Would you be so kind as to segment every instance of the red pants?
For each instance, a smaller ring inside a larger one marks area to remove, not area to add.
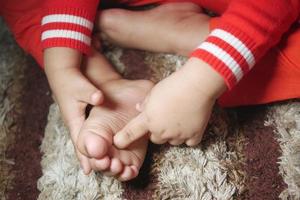
[[[279,44],[268,52],[264,57],[241,81],[237,86],[231,90],[224,93],[219,100],[220,105],[228,107],[235,106],[261,104],[277,101],[296,98],[300,98],[300,27],[298,23],[285,35]],[[9,0],[11,1],[0,0],[1,7],[0,13],[4,18],[14,35],[18,43],[22,48],[33,56],[41,66],[43,57],[40,39],[41,31],[40,23],[41,19],[40,9],[42,1],[38,0],[24,0],[21,5],[19,0]],[[231,0],[189,0],[192,2],[221,14],[226,8]],[[161,3],[174,2],[174,0],[120,0],[119,2],[127,4],[131,6],[136,6],[157,3]],[[211,28],[213,28],[218,19],[214,17],[211,21]]]

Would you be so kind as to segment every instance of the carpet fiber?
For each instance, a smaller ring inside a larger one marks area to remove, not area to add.
[[[73,147],[67,130],[63,124],[57,105],[52,101],[48,86],[44,75],[31,58],[22,52],[12,39],[2,22],[0,22],[0,155],[0,199],[53,199],[57,200],[74,199],[82,200],[91,199],[185,199],[198,200],[261,199],[266,200],[281,199],[300,200],[300,104],[297,100],[265,106],[248,107],[224,110],[216,107],[202,143],[193,149],[185,146],[174,147],[166,145],[150,145],[145,163],[138,178],[127,183],[121,183],[114,179],[103,176],[99,173],[93,173],[88,176],[83,175],[75,156]],[[126,78],[133,79],[146,78],[155,81],[159,81],[181,66],[185,58],[172,55],[155,54],[131,50],[124,50],[106,44],[105,51],[107,56],[116,67]]]

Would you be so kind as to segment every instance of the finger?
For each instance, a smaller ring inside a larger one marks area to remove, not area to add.
[[[170,141],[169,140],[169,144],[174,145],[180,145],[184,143],[186,141],[182,140],[178,140],[174,139]]]
[[[76,154],[80,163],[81,169],[82,169],[84,174],[87,175],[91,172],[92,169],[90,164],[88,158],[82,155],[77,151],[76,151],[77,152]]]
[[[201,134],[197,133],[195,136],[189,139],[185,142],[187,146],[195,146],[199,144],[201,142],[203,134]]]
[[[99,105],[103,102],[104,98],[104,96],[101,91],[94,86],[89,80],[82,76],[80,80],[79,82],[78,80],[78,84],[80,88],[77,93],[78,94],[75,94],[77,100],[80,101],[84,102],[88,104],[95,105],[93,106]]]
[[[79,69],[70,69],[69,75],[71,80],[74,84],[75,81],[77,86],[76,89],[76,91],[73,91],[72,96],[73,94],[77,101],[85,102],[85,103],[93,105],[99,105],[103,102],[104,98],[104,96],[101,91],[92,84],[82,73]]]
[[[88,175],[91,171],[91,166],[88,158],[80,153],[77,148],[76,145],[79,132],[84,122],[85,118],[85,116],[83,115],[79,117],[76,118],[72,114],[66,116],[66,124],[69,130],[72,142],[76,150],[76,154],[79,161],[84,174]],[[72,118],[71,118],[72,116],[74,117]]]
[[[89,159],[89,163],[91,167],[92,170],[95,171],[96,171],[95,161],[94,163],[93,159]]]
[[[74,145],[76,145],[77,138],[85,120],[85,113],[84,111],[79,109],[78,107],[77,109],[75,104],[73,108],[70,106],[66,106],[63,112],[65,122],[70,132],[71,138]],[[72,105],[74,104],[69,104]]]
[[[122,149],[127,147],[136,140],[148,133],[148,128],[146,125],[146,121],[145,117],[143,113],[142,113],[137,116],[137,117],[133,119],[120,131],[114,136],[114,142],[115,146]]]
[[[84,174],[88,175],[91,171],[91,166],[87,157],[81,154],[78,150],[76,145],[79,133],[80,130],[85,120],[85,114],[84,110],[80,109],[80,105],[79,107],[77,103],[71,103],[67,104],[63,104],[61,109],[62,113],[65,123],[68,128],[69,132],[70,132],[71,140],[75,148],[77,157],[79,161]]]

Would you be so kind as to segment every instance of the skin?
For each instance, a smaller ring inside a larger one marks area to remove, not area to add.
[[[135,104],[144,99],[147,93],[153,85],[150,81],[143,80],[131,81],[122,79],[120,75],[116,73],[105,57],[98,52],[94,50],[91,56],[84,60],[80,69],[74,67],[76,62],[71,63],[65,72],[61,69],[56,70],[47,68],[46,72],[55,95],[55,98],[59,103],[64,119],[74,119],[72,120],[64,120],[69,127],[71,136],[78,158],[85,173],[89,174],[91,170],[100,171],[107,175],[116,177],[121,181],[125,181],[133,178],[138,175],[138,171],[142,164],[146,153],[148,140],[147,138],[142,138],[127,148],[122,150],[115,148],[112,144],[112,139],[113,135],[124,127],[128,121],[139,113],[135,109]],[[82,107],[77,107],[73,104],[69,105],[73,100],[71,95],[81,93],[86,89],[77,83],[82,76],[91,85],[95,86],[97,91],[101,91],[101,95],[105,96],[105,99],[100,106],[96,106],[92,108],[87,119],[85,121],[85,109],[87,104],[80,101],[77,103]],[[66,56],[69,54],[65,51],[70,49],[52,49],[56,57],[55,61],[59,61],[58,50],[60,56]],[[76,120],[76,114],[81,113],[82,120]],[[76,71],[75,79],[73,79],[71,72]],[[52,61],[51,63],[54,67],[60,64]],[[52,55],[46,59],[51,60]],[[49,50],[46,56],[49,56]],[[89,144],[85,147],[83,144]]]
[[[88,104],[95,105],[99,105],[103,102],[104,98],[102,92],[91,83],[82,73],[80,68],[81,64],[81,54],[75,50],[69,48],[59,47],[53,47],[45,50],[44,55],[44,67],[47,78],[55,99],[59,106],[65,123],[69,129],[72,135],[77,135],[82,125],[85,120],[85,109]]]
[[[117,149],[112,143],[112,139],[115,133],[122,129],[130,120],[138,114],[138,112],[135,108],[136,103],[144,99],[150,89],[152,88],[153,84],[149,81],[142,80],[132,81],[121,79],[110,81],[101,85],[101,88],[106,98],[106,100],[103,105],[92,108],[89,116],[83,126],[78,137],[77,146],[80,152],[91,159],[89,163],[92,169],[99,171],[99,170],[108,175],[117,177],[119,180],[124,181],[131,179],[138,175],[138,172],[144,160],[144,157],[146,153],[148,141],[148,137],[143,137],[122,150]],[[93,160],[98,160],[94,164]]]
[[[114,71],[101,54],[94,54],[81,64],[80,56],[69,52],[65,53],[57,51],[45,51],[46,73],[65,120],[70,130],[72,140],[83,169],[86,174],[93,170],[100,171],[107,175],[116,177],[123,181],[131,179],[136,176],[144,158],[147,144],[146,133],[151,130],[150,140],[155,143],[161,144],[167,142],[174,145],[185,143],[192,146],[199,143],[208,120],[215,100],[226,88],[224,81],[210,66],[198,59],[191,59],[178,71],[155,86],[147,96],[146,94],[152,86],[147,82],[141,89],[141,82],[128,82],[120,79],[119,75]],[[161,5],[153,10],[135,12],[116,9],[109,10],[102,12],[97,22],[98,28],[102,30],[106,36],[116,43],[126,47],[142,49],[160,52],[169,52],[186,55],[208,36],[208,17],[201,13],[201,9],[193,4],[188,3]],[[88,103],[95,105],[86,121],[84,111]],[[121,97],[128,95],[134,98],[127,102]],[[134,29],[142,25],[144,29]],[[152,37],[154,32],[160,37]],[[68,63],[61,63],[62,60],[68,60]],[[96,93],[98,97],[90,98]],[[171,31],[173,37],[168,37]],[[123,149],[118,150],[114,145]],[[82,96],[74,96],[82,93]],[[84,84],[89,87],[83,88]],[[66,76],[69,72],[71,76]],[[77,68],[81,65],[82,69]],[[157,27],[166,27],[163,29]]]
[[[212,109],[217,97],[225,90],[225,85],[222,78],[209,66],[202,61],[196,58],[191,58],[180,70],[174,73],[156,85],[139,108],[141,113],[127,124],[114,138],[114,144],[120,148],[125,148],[134,141],[150,132],[150,140],[155,143],[160,144],[168,142],[172,145],[177,145],[185,143],[189,146],[194,146],[200,143],[205,129],[209,120]]]
[[[145,50],[155,52],[160,52],[173,53],[186,56],[202,42],[205,40],[209,33],[209,21],[210,17],[202,13],[202,10],[199,6],[192,3],[168,3],[149,10],[141,11],[133,11],[121,9],[110,9],[101,11],[96,20],[97,29],[100,30],[103,35],[112,42],[124,47],[129,48]]]
[[[199,59],[191,58],[181,69],[159,83],[152,89],[145,101],[137,105],[137,107],[141,113],[127,124],[114,138],[114,144],[120,148],[124,148],[134,141],[150,132],[150,138],[152,142],[159,144],[168,142],[173,145],[185,143],[190,146],[196,145],[200,142],[216,99],[227,89],[223,78],[208,65]],[[201,9],[193,3],[174,3],[159,6],[151,10],[143,11],[127,11],[119,9],[115,9],[104,11],[100,16],[97,23],[100,28],[108,38],[122,46],[160,52],[175,53],[182,55],[187,55],[205,39],[209,32],[209,17],[201,13]],[[157,37],[153,37],[154,32]],[[144,27],[140,30],[138,27]]]

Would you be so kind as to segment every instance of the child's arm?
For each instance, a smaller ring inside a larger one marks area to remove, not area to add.
[[[183,68],[164,80],[154,87],[148,97],[140,108],[141,114],[134,119],[114,137],[114,142],[117,147],[124,148],[141,136],[151,132],[150,139],[155,143],[165,143],[195,145],[200,142],[212,109],[213,104],[220,94],[225,91],[226,87],[230,89],[246,74],[265,53],[268,49],[277,43],[282,35],[299,16],[300,5],[298,0],[283,1],[281,0],[266,0],[262,1],[242,0],[234,0],[221,18],[217,27],[208,37],[192,54],[192,58],[187,62]]]
[[[26,52],[31,54],[45,71],[54,95],[60,107],[63,117],[66,122],[69,129],[72,140],[75,144],[77,140],[78,134],[82,125],[85,120],[85,110],[88,103],[93,105],[100,104],[103,99],[102,95],[98,88],[94,87],[90,80],[83,76],[80,70],[82,53],[79,51],[86,52],[89,50],[89,46],[84,46],[87,49],[73,48],[68,45],[68,41],[73,42],[72,45],[79,43],[77,47],[82,46],[80,41],[64,39],[63,35],[57,38],[53,37],[46,40],[47,44],[44,43],[44,53],[43,50],[41,40],[42,27],[41,25],[42,13],[41,9],[44,2],[39,0],[27,1],[22,4],[16,0],[4,1],[0,11],[18,43]],[[85,73],[88,66],[93,70],[89,70],[90,73],[96,72],[99,78],[96,83],[104,82],[107,80],[118,78],[118,74],[106,67],[100,65],[106,62],[104,58],[97,56],[94,51],[92,58],[86,59],[82,66]],[[65,28],[59,26],[61,25],[67,28],[70,26],[65,26],[62,20],[66,21],[66,19],[56,18],[49,17],[44,24],[46,26],[43,30],[49,30],[54,33],[50,28]],[[90,169],[88,159],[84,156],[75,148],[78,158],[81,162],[82,166],[85,166],[85,170]],[[67,47],[59,47],[64,45],[55,42],[60,41],[65,42]],[[105,76],[99,77],[99,74],[105,74]],[[76,3],[76,0],[71,1]],[[54,19],[58,20],[55,23]]]
[[[44,4],[42,23],[42,31],[41,35],[42,47],[44,51],[44,67],[50,86],[59,105],[64,119],[72,135],[77,135],[85,118],[85,112],[87,104],[95,105],[99,105],[103,100],[102,92],[98,89],[87,79],[83,75],[80,68],[83,61],[81,61],[83,54],[90,54],[91,36],[95,14],[97,10],[98,0],[47,0]]]
[[[224,92],[226,88],[223,78],[216,73],[209,65],[200,60],[192,57],[181,69],[175,72],[165,79],[154,86],[150,93],[145,100],[142,105],[137,105],[137,109],[142,112],[137,117],[132,120],[118,133],[114,136],[114,144],[120,148],[125,148],[137,139],[150,132],[150,139],[153,143],[160,144],[168,142],[173,145],[178,145],[185,143],[190,146],[196,145],[201,141],[203,133],[210,117],[212,108],[218,96]]]
[[[54,95],[55,99],[59,105],[63,118],[71,132],[79,131],[80,126],[77,125],[84,123],[85,118],[85,111],[87,104],[95,105],[99,105],[103,100],[103,96],[100,90],[93,85],[81,72],[80,68],[81,64],[81,53],[76,50],[64,47],[52,47],[44,50],[44,67],[48,80],[50,86]]]
[[[271,47],[278,43],[282,36],[296,20],[299,16],[300,8],[299,0],[288,0],[284,1],[280,0],[265,0],[261,1],[245,0],[232,0],[227,9],[219,19],[217,24],[215,24],[214,29],[203,43],[200,44],[191,55],[191,57],[195,57],[200,59],[207,63],[218,73],[223,77],[229,89],[230,89],[241,80]]]

